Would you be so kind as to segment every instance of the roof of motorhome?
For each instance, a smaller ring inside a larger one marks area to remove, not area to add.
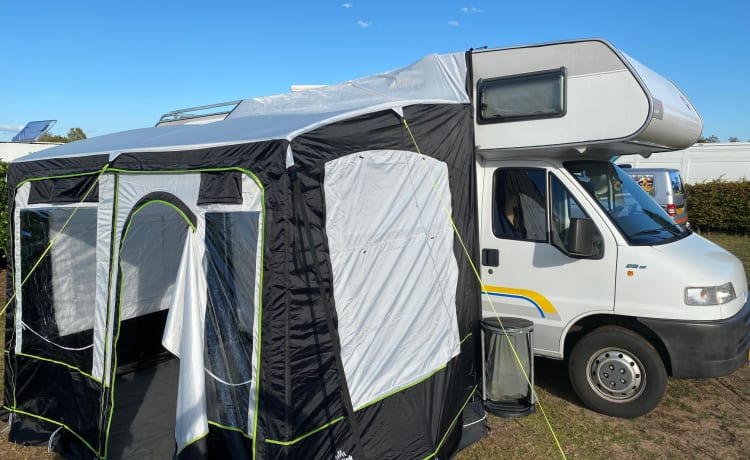
[[[417,103],[469,103],[469,98],[465,89],[466,65],[464,52],[441,55],[432,54],[404,68],[320,88],[271,96],[243,100],[225,120],[202,125],[179,125],[144,128],[105,135],[71,143],[23,157],[15,161],[33,161],[54,158],[106,154],[113,158],[124,152],[145,151],[170,151],[278,139],[290,140],[302,133],[328,123],[366,113],[399,108]]]

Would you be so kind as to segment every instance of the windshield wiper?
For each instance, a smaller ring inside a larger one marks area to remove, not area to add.
[[[674,236],[679,236],[683,232],[675,225],[664,226],[659,228],[653,229],[642,230],[629,236],[634,237],[646,235],[651,235],[656,236],[660,234],[665,231],[669,233]]]

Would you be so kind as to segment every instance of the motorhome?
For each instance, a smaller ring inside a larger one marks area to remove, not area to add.
[[[470,86],[475,107],[475,135],[484,316],[518,316],[534,320],[534,348],[539,355],[567,360],[570,379],[575,392],[589,408],[614,416],[637,417],[655,408],[665,392],[667,377],[714,377],[730,373],[748,360],[750,310],[746,275],[738,258],[674,221],[635,181],[608,160],[616,155],[650,154],[686,148],[695,142],[702,130],[702,119],[684,94],[674,84],[603,40],[591,40],[472,52]]]
[[[70,458],[141,458],[144,451],[179,458],[218,456],[265,458],[319,457],[448,458],[460,445],[464,409],[476,397],[480,316],[532,318],[535,353],[567,360],[572,387],[588,407],[607,414],[631,418],[652,410],[665,392],[667,377],[710,377],[731,373],[747,359],[750,326],[747,281],[739,259],[673,221],[643,190],[609,160],[614,154],[655,153],[692,145],[702,129],[700,116],[676,86],[602,40],[577,41],[429,56],[405,68],[328,87],[241,101],[227,113],[195,117],[178,113],[165,124],[65,144],[15,160],[8,169],[12,239],[9,268],[13,297],[6,316],[6,381],[3,406],[12,414],[8,439],[23,443],[43,442]]]

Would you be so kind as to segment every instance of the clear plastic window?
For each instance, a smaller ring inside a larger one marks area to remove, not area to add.
[[[208,299],[205,328],[205,362],[207,374],[207,407],[209,419],[225,426],[240,428],[245,432],[249,431],[247,416],[251,398],[253,335],[253,326],[256,311],[255,307],[257,250],[260,212],[206,213],[206,271],[208,290]]]
[[[22,352],[28,354],[68,364],[86,372],[90,372],[93,356],[93,327],[95,307],[96,273],[96,238],[97,212],[96,208],[57,207],[49,208],[25,209],[20,212],[21,254],[21,279],[32,273],[21,290],[23,331],[22,336]],[[52,240],[49,253],[35,266]]]

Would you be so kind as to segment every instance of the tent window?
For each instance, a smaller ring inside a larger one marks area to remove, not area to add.
[[[224,171],[220,172],[202,172],[199,192],[198,205],[211,204],[242,204],[242,177],[240,171]]]
[[[207,375],[207,417],[222,425],[241,429],[249,433],[248,410],[252,396],[253,325],[255,316],[258,245],[260,212],[206,213],[206,273],[208,289],[208,300],[205,323],[205,359]]]
[[[87,202],[98,202],[98,180],[99,176],[92,175],[88,176],[50,179],[31,182],[28,204],[49,203],[78,203],[82,201]]]
[[[25,277],[31,272],[31,276],[21,290],[23,331],[22,352],[68,364],[90,373],[93,356],[93,328],[95,305],[97,209],[92,208],[42,208],[21,210],[20,214],[21,246],[21,276]],[[54,242],[49,252],[33,272],[31,271],[52,239]]]

